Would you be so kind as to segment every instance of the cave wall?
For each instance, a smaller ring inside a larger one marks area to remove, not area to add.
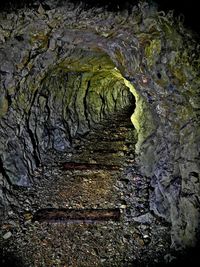
[[[71,145],[71,140],[77,135],[83,135],[87,132],[104,118],[124,108],[128,107],[130,101],[134,104],[134,100],[129,90],[122,82],[117,80],[112,74],[109,75],[103,71],[95,73],[85,72],[66,72],[62,70],[55,70],[46,77],[41,89],[38,91],[30,108],[28,118],[29,128],[35,141],[35,146],[37,150],[38,157],[41,162],[48,150],[53,149],[60,152],[66,151]]]
[[[198,46],[190,32],[183,28],[182,24],[170,13],[157,12],[156,8],[143,2],[133,7],[132,11],[112,12],[101,9],[84,10],[80,6],[76,8],[69,4],[65,6],[47,10],[41,6],[36,10],[21,10],[16,13],[0,13],[1,24],[0,33],[0,55],[1,63],[0,67],[1,83],[0,114],[1,118],[0,157],[4,174],[15,183],[26,185],[30,182],[28,178],[37,165],[37,158],[41,153],[34,148],[38,138],[44,141],[39,149],[44,149],[49,141],[52,147],[57,139],[57,150],[69,145],[68,141],[62,138],[62,127],[56,118],[50,119],[52,128],[56,125],[56,131],[52,133],[54,137],[47,141],[43,136],[45,129],[40,126],[47,122],[48,112],[44,109],[47,102],[45,94],[46,86],[48,91],[52,88],[48,103],[55,111],[54,98],[62,97],[65,92],[62,88],[54,95],[53,83],[57,88],[57,78],[48,78],[52,82],[47,83],[48,75],[58,68],[65,73],[76,72],[74,82],[80,83],[80,72],[96,73],[101,69],[113,75],[118,82],[128,84],[132,92],[136,97],[136,109],[133,121],[138,132],[137,161],[143,174],[151,179],[150,207],[153,212],[172,224],[172,245],[176,247],[194,245],[196,241],[199,222],[199,196],[200,192],[199,171],[200,144],[199,109],[199,69]],[[90,111],[86,120],[81,120],[82,125],[79,129],[73,121],[70,125],[70,111],[67,112],[68,133],[73,135],[75,131],[83,131],[87,130],[88,119],[95,122],[98,118],[98,111],[92,115],[98,105],[94,104],[95,93],[93,91],[87,101],[91,100]],[[20,173],[20,178],[11,178],[13,172]],[[40,120],[34,120],[40,113]],[[58,79],[66,79],[60,75]],[[56,110],[59,114],[62,109]],[[80,110],[79,115],[85,112]]]
[[[87,132],[104,118],[132,105],[134,106],[134,98],[130,92],[129,88],[125,86],[122,79],[117,81],[115,75],[104,70],[96,72],[86,72],[68,71],[62,68],[58,67],[48,73],[46,77],[42,80],[41,87],[38,87],[35,91],[31,92],[27,90],[26,94],[19,93],[16,99],[12,104],[9,110],[2,120],[1,124],[3,133],[1,138],[2,146],[2,155],[1,159],[2,163],[2,167],[9,182],[14,185],[23,186],[28,186],[31,182],[31,176],[36,167],[43,163],[49,150],[55,150],[61,152],[67,151],[71,146],[71,140],[77,135],[83,135]],[[4,145],[6,141],[7,146]]]

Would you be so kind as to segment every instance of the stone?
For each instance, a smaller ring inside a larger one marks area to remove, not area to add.
[[[144,224],[151,224],[153,222],[154,218],[152,214],[151,213],[148,213],[141,215],[137,217],[135,217],[132,219],[136,222]]]
[[[8,239],[12,236],[12,233],[10,231],[8,232],[7,233],[3,235],[3,239],[7,240]]]
[[[41,15],[44,15],[45,13],[45,11],[42,5],[40,4],[38,9],[38,13]]]

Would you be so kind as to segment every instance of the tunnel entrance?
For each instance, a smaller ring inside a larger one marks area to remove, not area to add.
[[[142,262],[148,262],[151,257],[151,248],[155,246],[160,258],[163,254],[162,245],[165,241],[165,249],[170,244],[168,234],[169,226],[162,224],[160,220],[152,215],[149,209],[149,181],[139,173],[135,159],[135,145],[137,141],[137,133],[131,119],[135,109],[135,99],[116,69],[112,71],[88,72],[68,72],[61,70],[56,70],[44,79],[40,89],[35,95],[28,117],[28,125],[35,143],[35,153],[42,163],[35,171],[33,177],[33,185],[28,188],[17,188],[12,191],[20,202],[16,202],[15,213],[26,231],[21,230],[17,231],[18,238],[9,245],[9,249],[24,254],[24,247],[19,244],[26,244],[27,255],[24,260],[30,264],[44,262],[46,266],[51,266],[59,261],[60,266],[65,263],[70,263],[74,266],[95,266],[106,263],[124,265],[137,262],[136,258],[143,257]],[[142,256],[145,249],[146,259]],[[152,228],[152,224],[158,227]],[[39,253],[34,252],[39,249]]]
[[[14,212],[16,220],[26,229],[26,234],[19,226],[18,238],[9,245],[10,249],[23,254],[24,248],[19,248],[19,242],[26,242],[29,251],[25,260],[31,265],[35,262],[45,262],[45,266],[52,266],[58,258],[61,265],[67,262],[72,262],[72,266],[90,265],[97,266],[104,262],[119,265],[137,261],[144,249],[147,257],[140,262],[149,262],[156,243],[156,252],[161,259],[163,254],[162,243],[165,242],[165,250],[170,247],[169,226],[151,214],[149,203],[149,193],[150,181],[140,174],[135,159],[135,153],[142,108],[139,98],[130,82],[124,78],[106,54],[98,52],[81,52],[80,57],[72,55],[63,60],[51,68],[32,95],[30,107],[24,111],[26,115],[25,126],[27,136],[25,147],[29,148],[31,142],[31,154],[34,160],[36,169],[29,162],[28,169],[31,176],[29,187],[23,180],[12,179],[17,173],[13,170],[9,173],[11,181],[19,186],[12,188],[12,201],[15,205],[11,207],[10,213]],[[24,103],[24,98],[19,95],[14,105],[21,107]],[[9,226],[10,217],[9,212],[7,218]],[[58,251],[54,252],[54,247],[59,247]],[[48,242],[48,251],[44,248]],[[39,253],[35,254],[36,249],[40,249]],[[12,160],[16,161],[16,155]],[[23,168],[17,170],[23,172]],[[25,241],[28,235],[28,243]],[[57,236],[63,237],[58,240]],[[70,250],[74,246],[73,252]],[[52,258],[53,253],[56,258]]]
[[[46,74],[40,80],[40,84],[36,81],[31,85],[17,94],[14,100],[10,101],[7,120],[9,121],[12,116],[12,109],[19,113],[13,122],[17,126],[12,128],[13,132],[9,132],[13,137],[8,139],[7,146],[3,154],[3,163],[2,167],[10,184],[20,186],[30,186],[33,182],[34,170],[45,162],[47,158],[47,154],[53,152],[66,152],[71,147],[72,139],[76,136],[82,136],[88,133],[91,129],[97,125],[105,118],[112,117],[112,114],[123,112],[135,114],[139,117],[137,113],[141,113],[141,107],[137,108],[138,97],[133,86],[121,74],[108,55],[102,52],[86,51],[78,48],[75,53],[62,57],[55,65],[51,66]],[[130,118],[138,131],[138,118],[132,121],[133,116]],[[4,123],[3,128],[9,127]],[[134,112],[136,106],[138,112]],[[21,120],[23,124],[17,122]],[[131,114],[126,115],[131,117]]]
[[[104,261],[117,264],[134,262],[133,250],[139,255],[144,247],[149,253],[146,258],[148,262],[151,253],[149,248],[156,239],[156,244],[169,243],[169,239],[166,235],[169,226],[160,225],[154,230],[149,225],[160,223],[158,219],[152,216],[149,207],[149,181],[139,173],[135,159],[135,146],[137,142],[137,103],[138,99],[133,87],[120,73],[107,56],[97,53],[96,57],[89,52],[89,58],[80,60],[79,65],[73,64],[74,60],[62,62],[52,69],[43,79],[41,85],[35,92],[26,119],[27,132],[33,147],[33,156],[38,165],[31,177],[31,186],[12,188],[12,195],[16,197],[14,211],[16,218],[26,230],[26,234],[19,228],[17,241],[9,246],[11,250],[23,253],[23,249],[19,249],[18,241],[23,243],[25,239],[29,236],[28,247],[29,255],[25,262],[44,261],[46,266],[51,266],[56,261],[51,258],[55,246],[60,248],[56,257],[60,257],[60,262],[74,262],[75,266],[91,264],[95,266]],[[39,247],[41,251],[35,259],[35,251]],[[73,252],[68,253],[73,243],[75,247]],[[40,240],[40,233],[48,236],[48,241],[45,236]],[[162,257],[162,250],[157,249],[158,254]],[[58,235],[62,237],[62,244],[59,243]],[[82,240],[77,244],[76,235]],[[48,242],[48,250],[44,246],[44,242]],[[99,242],[93,242],[97,238]]]
[[[35,150],[35,154],[42,161],[48,151],[54,150],[60,152],[65,152],[70,148],[72,140],[75,136],[82,136],[86,134],[93,128],[94,128],[104,120],[109,118],[112,122],[112,116],[118,113],[120,117],[120,112],[125,113],[129,119],[134,112],[135,106],[135,99],[129,88],[125,84],[123,78],[117,70],[113,67],[113,71],[109,70],[87,71],[67,71],[60,69],[54,70],[44,80],[40,89],[35,95],[33,103],[29,112],[28,123],[29,128],[33,141]]]
[[[51,189],[48,182],[42,189],[42,195],[46,190],[47,201],[45,207],[52,206],[52,209],[45,209],[37,210],[33,217],[32,221],[43,221],[50,222],[52,216],[55,222],[76,223],[76,220],[71,219],[67,214],[71,214],[73,208],[75,216],[81,212],[85,217],[84,222],[91,221],[87,216],[98,213],[97,217],[93,222],[102,222],[98,218],[105,218],[105,221],[111,219],[116,218],[115,213],[119,215],[119,205],[125,208],[125,199],[116,204],[117,194],[115,188],[117,179],[126,161],[132,162],[134,158],[134,148],[136,137],[135,129],[131,121],[131,117],[134,112],[135,106],[135,99],[129,88],[124,84],[123,79],[116,79],[116,73],[101,70],[97,72],[67,72],[60,70],[45,79],[42,88],[35,98],[32,107],[30,121],[34,121],[36,130],[35,133],[40,132],[36,129],[39,128],[41,135],[37,135],[36,140],[46,140],[46,144],[38,142],[44,146],[38,150],[43,163],[49,168],[51,166],[60,166],[63,174],[51,183]],[[110,208],[114,210],[113,215],[109,217],[105,217]],[[63,219],[59,215],[63,213]],[[130,155],[131,159],[126,158]],[[71,176],[69,180],[69,173]],[[42,132],[41,124],[43,128]]]
[[[46,208],[49,204],[56,208],[63,207],[82,209],[104,209],[126,207],[126,201],[120,198],[115,187],[117,186],[117,181],[121,179],[120,175],[126,164],[129,165],[134,162],[134,150],[136,135],[134,127],[130,119],[134,104],[132,95],[130,95],[130,103],[122,108],[104,116],[98,123],[93,124],[87,132],[83,134],[78,134],[73,137],[67,152],[62,152],[54,150],[50,150],[48,154],[48,160],[44,159],[48,168],[56,169],[60,168],[61,175],[50,183],[54,187],[50,188],[47,184],[42,187],[42,194],[49,195],[46,204]],[[44,197],[43,199],[43,206],[44,204]]]

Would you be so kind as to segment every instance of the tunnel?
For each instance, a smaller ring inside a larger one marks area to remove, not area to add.
[[[117,8],[113,10],[100,6],[93,7],[71,1],[47,1],[31,6],[23,7],[17,10],[1,11],[0,16],[0,200],[1,227],[0,244],[1,262],[2,266],[121,266],[176,266],[177,262],[190,259],[199,243],[200,194],[199,170],[200,166],[199,87],[199,45],[193,33],[171,12],[166,13],[159,11],[156,5],[145,1],[137,1],[121,10]]]

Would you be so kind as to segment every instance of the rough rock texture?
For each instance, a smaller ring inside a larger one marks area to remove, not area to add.
[[[70,140],[76,133],[83,134],[88,131],[89,124],[97,123],[102,115],[123,102],[121,88],[129,87],[136,99],[136,108],[132,120],[138,133],[138,142],[136,146],[138,155],[138,163],[141,167],[141,172],[150,179],[152,188],[149,201],[152,211],[172,224],[172,245],[176,247],[195,245],[199,222],[199,198],[200,190],[199,171],[200,145],[199,108],[199,47],[190,34],[171,14],[158,13],[155,8],[142,1],[130,11],[111,12],[101,9],[86,10],[69,4],[46,10],[41,6],[36,10],[23,9],[15,13],[0,13],[0,77],[0,162],[4,183],[27,186],[31,183],[33,170],[42,163],[45,153],[48,149],[65,150],[70,146]],[[4,194],[0,192],[0,198],[4,199]],[[0,190],[6,191],[5,184]]]

